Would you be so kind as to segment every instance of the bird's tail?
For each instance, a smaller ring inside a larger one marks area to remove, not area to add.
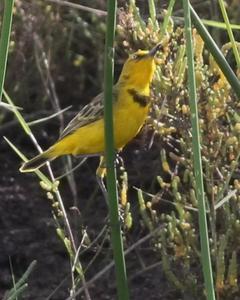
[[[36,156],[30,160],[24,163],[23,164],[20,169],[21,172],[34,172],[49,161],[51,161],[57,157],[53,155],[53,149],[49,148],[49,149],[40,154]]]

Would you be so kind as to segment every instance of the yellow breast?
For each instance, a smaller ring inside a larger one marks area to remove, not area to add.
[[[135,95],[134,90],[128,89],[123,92],[120,97],[121,97],[116,105],[114,113],[114,135],[116,148],[119,149],[123,147],[131,140],[135,137],[140,130],[146,119],[148,113],[149,107],[149,96],[142,94]]]
[[[143,94],[135,94],[134,90],[131,91],[127,90],[123,90],[114,105],[113,111],[114,133],[115,148],[119,150],[135,137],[144,123],[148,113],[149,105],[149,98],[146,92]],[[70,135],[64,138],[54,145],[54,153],[56,156],[66,154],[83,155],[104,154],[105,143],[104,136],[104,119],[99,120],[94,122],[80,128]]]

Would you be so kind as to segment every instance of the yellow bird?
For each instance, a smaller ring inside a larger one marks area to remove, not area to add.
[[[114,135],[115,149],[119,151],[130,141],[137,135],[144,123],[148,114],[150,103],[150,85],[156,68],[155,57],[156,53],[161,47],[160,43],[149,51],[139,50],[130,56],[124,65],[118,81],[113,88],[113,115]],[[77,114],[63,131],[58,141],[45,151],[28,161],[24,163],[20,169],[21,172],[32,172],[44,165],[45,163],[63,155],[92,156],[104,156],[105,142],[104,136],[103,101],[103,92],[97,96]],[[104,177],[104,174],[99,175]]]

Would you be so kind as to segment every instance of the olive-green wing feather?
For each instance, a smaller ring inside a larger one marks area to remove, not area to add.
[[[90,103],[83,107],[79,113],[72,119],[63,131],[60,136],[59,139],[61,139],[66,136],[72,133],[78,129],[91,123],[103,118],[104,110],[103,101],[103,97],[104,97],[103,93],[101,93],[95,97]],[[117,99],[117,94],[118,94],[116,85],[113,88],[113,103],[118,100]]]

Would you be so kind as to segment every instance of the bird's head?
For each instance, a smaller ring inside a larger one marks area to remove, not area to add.
[[[157,52],[162,48],[162,44],[158,44],[149,51],[145,50],[139,50],[133,54],[129,56],[123,67],[119,80],[119,82],[123,82],[126,84],[143,89],[151,83],[156,67],[155,58]]]

